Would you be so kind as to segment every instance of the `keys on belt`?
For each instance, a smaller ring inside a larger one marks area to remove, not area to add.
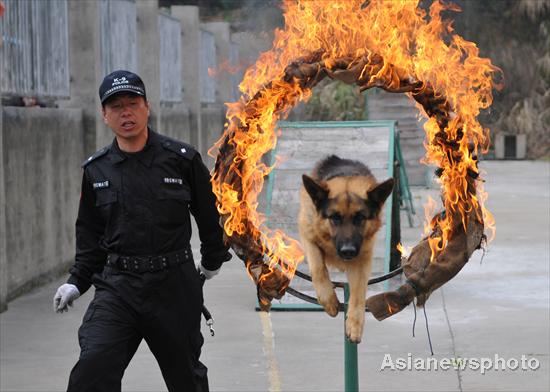
[[[185,249],[180,251],[174,252],[168,254],[151,256],[126,256],[112,253],[108,254],[106,264],[111,267],[124,271],[129,271],[137,273],[154,272],[164,270],[183,263],[193,261],[192,253],[190,249]]]

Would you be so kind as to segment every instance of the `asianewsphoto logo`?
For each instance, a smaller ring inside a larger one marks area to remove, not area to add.
[[[407,357],[398,357],[393,360],[390,354],[385,354],[379,371],[389,370],[392,371],[415,370],[419,371],[442,370],[472,370],[479,371],[484,374],[489,370],[501,371],[508,370],[534,371],[540,368],[540,361],[536,358],[522,355],[521,359],[513,358],[505,359],[496,354],[491,358],[487,357],[477,358],[444,358],[438,359],[433,357],[425,358],[413,358],[411,353],[408,353]]]

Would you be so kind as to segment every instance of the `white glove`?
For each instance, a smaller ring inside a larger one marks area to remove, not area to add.
[[[68,306],[73,306],[73,301],[79,297],[80,293],[76,286],[72,284],[66,283],[58,288],[54,296],[53,301],[53,305],[54,311],[60,313],[68,311]]]
[[[212,278],[218,274],[221,268],[221,267],[215,270],[210,270],[205,268],[202,264],[203,263],[199,263],[198,267],[201,274],[202,273],[208,281],[210,279]]]

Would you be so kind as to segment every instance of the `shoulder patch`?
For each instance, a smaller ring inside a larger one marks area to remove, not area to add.
[[[96,159],[104,155],[109,151],[109,147],[106,146],[101,149],[97,151],[85,160],[81,165],[81,167],[85,167],[90,163]]]
[[[169,140],[162,141],[162,146],[166,149],[176,153],[181,156],[191,161],[198,152],[190,145],[186,143],[180,141],[174,140]]]

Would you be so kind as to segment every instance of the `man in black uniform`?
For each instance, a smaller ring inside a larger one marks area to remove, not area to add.
[[[157,134],[147,126],[149,108],[143,82],[136,74],[126,71],[116,71],[106,76],[99,90],[104,121],[113,130],[115,137],[111,145],[98,151],[85,161],[80,202],[76,227],[76,260],[67,283],[59,288],[54,297],[54,309],[62,313],[93,284],[95,288],[95,295],[86,312],[79,330],[80,356],[70,375],[68,391],[120,391],[123,373],[142,340],[146,340],[160,367],[169,391],[208,391],[206,368],[199,360],[203,339],[199,329],[203,301],[201,279],[194,264],[190,246],[191,231],[190,212],[194,215],[199,231],[202,258],[198,268],[207,279],[217,274],[222,263],[232,258],[224,242],[208,171],[197,152],[189,145]]]

